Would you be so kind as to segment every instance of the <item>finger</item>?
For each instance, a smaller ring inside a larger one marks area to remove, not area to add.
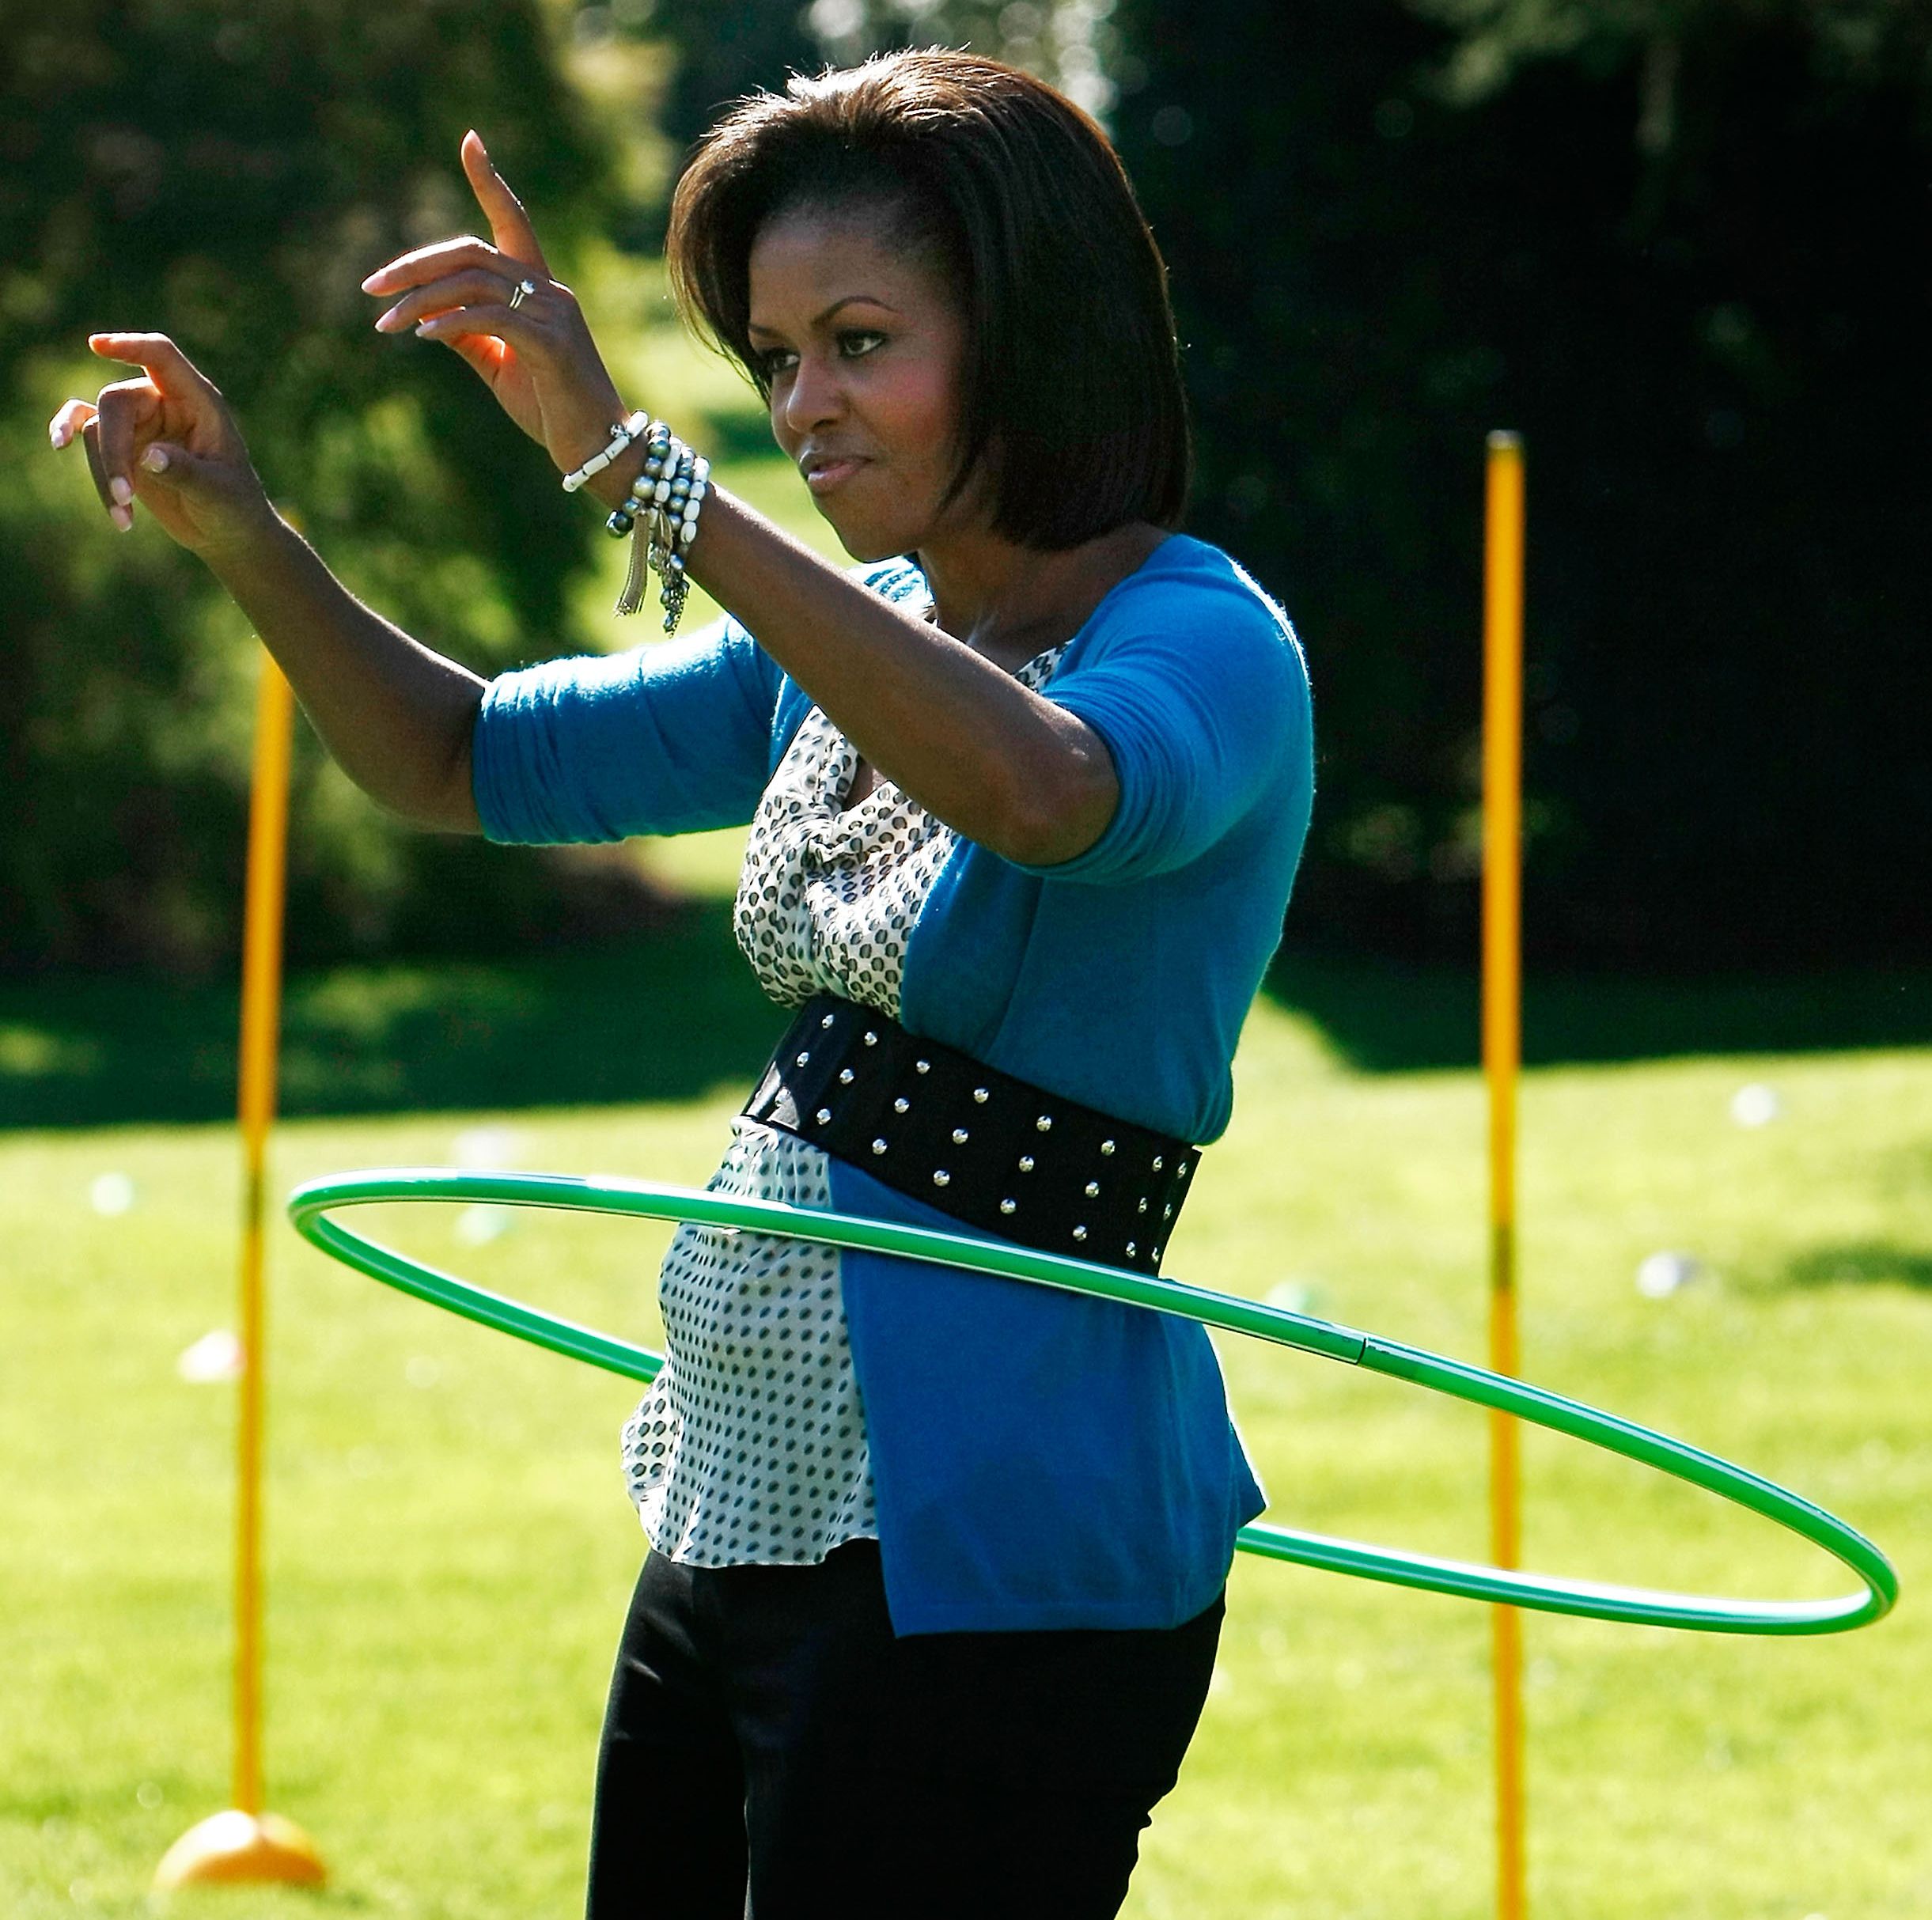
[[[90,475],[103,506],[112,509],[113,503],[100,454],[99,421],[97,416],[89,419],[81,430]]]
[[[134,464],[141,445],[150,437],[161,409],[161,396],[151,381],[145,379],[119,383],[101,391],[93,445],[97,460],[94,471],[97,488],[102,489],[115,524],[125,532],[131,524],[134,495]]]
[[[165,334],[139,332],[97,332],[89,336],[89,348],[105,359],[142,366],[161,391],[195,394],[207,398],[218,398],[218,391]]]
[[[496,245],[513,259],[548,273],[547,264],[525,206],[494,167],[481,137],[472,129],[465,134],[460,147],[461,161],[475,195],[490,221]]]
[[[218,464],[174,442],[155,441],[148,445],[139,456],[140,490],[176,491],[192,494],[218,486],[223,470]]]
[[[55,450],[63,449],[96,415],[97,410],[92,402],[77,398],[66,400],[48,425],[50,441]]]
[[[445,339],[442,341],[493,388],[506,361],[511,358],[513,350],[502,339],[482,333]]]
[[[502,272],[477,270],[446,276],[411,292],[377,318],[376,330],[388,333],[403,332],[426,317],[473,303],[506,304],[514,289],[515,282],[506,281]]]
[[[524,314],[501,304],[479,303],[450,310],[425,319],[414,328],[417,337],[453,343],[468,336],[489,335],[502,341],[523,331],[525,324]]]
[[[90,473],[97,491],[113,524],[123,532],[131,530],[132,524],[131,503],[123,503],[114,498],[101,447],[101,424],[98,417],[89,420],[81,431]]]
[[[498,248],[472,235],[432,244],[400,256],[370,274],[362,284],[362,290],[378,297],[401,292],[460,271],[480,268],[502,272],[506,266]]]

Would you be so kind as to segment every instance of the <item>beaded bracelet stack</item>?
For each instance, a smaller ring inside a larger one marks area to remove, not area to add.
[[[606,529],[614,538],[634,537],[626,581],[615,610],[622,616],[636,613],[642,602],[646,570],[659,577],[665,633],[675,632],[690,589],[684,561],[696,532],[703,499],[707,494],[710,464],[673,435],[668,424],[638,413],[615,427],[606,449],[564,478],[566,490],[574,491],[635,442],[642,441],[646,457],[624,501],[606,520]]]
[[[684,565],[708,489],[709,464],[673,435],[667,424],[659,422],[650,424],[646,434],[646,456],[624,503],[606,520],[607,530],[617,538],[635,532],[629,573],[616,609],[622,615],[635,612],[642,600],[646,566],[659,578],[666,634],[676,631],[690,586]]]

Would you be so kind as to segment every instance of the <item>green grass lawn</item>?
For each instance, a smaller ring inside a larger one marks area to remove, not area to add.
[[[316,1835],[335,1877],[324,1895],[148,1895],[153,1864],[180,1831],[226,1801],[231,1387],[184,1383],[176,1357],[232,1315],[237,1149],[226,1126],[180,1121],[0,1134],[4,1585],[0,1695],[0,1914],[566,1916],[578,1911],[594,1743],[608,1657],[641,1546],[615,1460],[631,1389],[385,1293],[277,1231],[272,1248],[269,1798]],[[1909,1047],[1622,1062],[1551,1033],[1523,1091],[1523,1339],[1532,1377],[1722,1451],[1835,1508],[1890,1550],[1907,1588],[1900,1612],[1871,1630],[1809,1642],[1726,1638],[1532,1618],[1525,1622],[1532,1911],[1565,1920],[1917,1920],[1932,1910],[1932,1630],[1923,1607],[1932,1494],[1924,1384],[1932,1321],[1932,1051]],[[1487,1619],[1480,1607],[1245,1561],[1237,1568],[1222,1667],[1185,1778],[1148,1837],[1133,1915],[1468,1920],[1492,1911]],[[418,976],[411,999],[393,969],[297,983],[316,1096],[277,1136],[274,1187],[351,1167],[494,1157],[522,1166],[703,1179],[767,1027],[724,986],[730,963],[694,933],[690,953],[593,956],[535,971]],[[1384,1064],[1364,1034],[1426,1031],[1453,993],[1392,975],[1370,980],[1381,1014],[1348,1000],[1339,972],[1290,968],[1249,1023],[1234,1127],[1207,1166],[1169,1271],[1472,1358],[1483,1352],[1483,1092],[1466,1067]],[[1482,1417],[1329,1363],[1225,1342],[1238,1417],[1284,1520],[1476,1556],[1486,1534]],[[1570,1444],[1529,1437],[1525,1547],[1536,1564],[1618,1579],[1773,1595],[1837,1591],[1845,1577],[1767,1524]],[[394,1237],[492,1284],[646,1340],[660,1229],[528,1214],[501,1224],[437,1212],[384,1222]],[[710,989],[727,1040],[654,1063],[627,1014],[600,1036],[631,1083],[589,1093],[544,1005],[595,979],[642,992]],[[428,1109],[402,1116],[326,1111],[326,1062],[350,1081],[387,1046]],[[1708,1271],[1672,1298],[1642,1297],[1634,1270],[1659,1248],[1692,1252]],[[1729,1103],[1748,1081],[1776,1090],[1778,1118],[1741,1127]],[[494,1093],[441,1057],[469,1044],[494,1062]],[[390,1017],[398,1002],[469,1010],[453,1028]],[[101,1174],[133,1183],[128,1211],[95,1210]]]

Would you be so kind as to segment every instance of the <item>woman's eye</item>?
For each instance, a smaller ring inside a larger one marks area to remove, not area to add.
[[[847,329],[836,335],[836,343],[839,358],[856,358],[869,354],[885,343],[886,335],[876,329]],[[800,356],[795,349],[773,347],[757,354],[756,364],[767,384],[772,383],[797,370]]]

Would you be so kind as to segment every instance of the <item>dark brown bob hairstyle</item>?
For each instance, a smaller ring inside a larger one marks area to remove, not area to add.
[[[1135,520],[1174,528],[1184,512],[1190,468],[1189,434],[1165,267],[1117,156],[1094,121],[1041,81],[998,62],[953,51],[917,49],[879,56],[854,68],[790,78],[783,93],[761,93],[737,103],[696,147],[674,193],[667,251],[672,292],[685,320],[737,362],[768,400],[769,381],[748,338],[750,252],[763,225],[796,210],[861,211],[881,222],[891,240],[924,256],[952,290],[966,325],[955,497],[970,477],[983,471],[998,533],[1036,550],[1067,549]]]

